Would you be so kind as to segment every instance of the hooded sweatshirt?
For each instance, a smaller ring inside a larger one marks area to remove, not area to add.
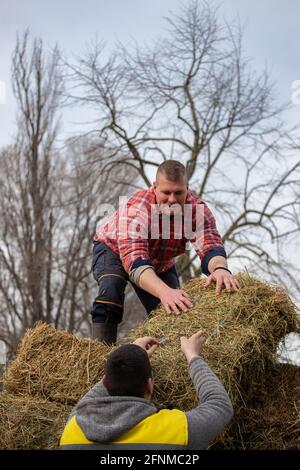
[[[209,443],[222,431],[233,416],[233,408],[228,395],[220,381],[201,357],[195,357],[189,363],[189,373],[194,385],[200,402],[198,406],[191,411],[185,412],[175,409],[158,409],[152,402],[144,398],[121,396],[110,396],[102,382],[98,382],[78,403],[70,415],[60,441],[60,449],[83,449],[87,450],[96,449],[108,450],[112,449],[187,449],[199,450],[207,448]]]

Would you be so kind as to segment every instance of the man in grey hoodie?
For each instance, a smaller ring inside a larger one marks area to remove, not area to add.
[[[233,409],[229,397],[222,384],[200,355],[206,336],[200,331],[188,338],[184,336],[180,338],[182,351],[185,355],[188,365],[188,370],[196,390],[200,402],[198,406],[191,411],[183,412],[177,409],[167,409],[157,410],[156,406],[150,401],[153,393],[154,383],[149,359],[160,344],[152,337],[139,338],[132,344],[120,346],[109,355],[103,379],[98,383],[81,399],[73,410],[66,425],[60,441],[60,449],[110,450],[135,449],[201,450],[206,449],[211,441],[222,431],[233,416]]]

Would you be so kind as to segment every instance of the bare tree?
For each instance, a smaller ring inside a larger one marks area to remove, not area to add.
[[[46,249],[49,245],[52,221],[51,208],[51,181],[53,169],[54,142],[56,137],[58,125],[55,115],[61,83],[56,66],[59,51],[55,48],[48,60],[43,55],[42,41],[35,40],[30,55],[27,30],[22,39],[18,37],[12,63],[13,90],[18,104],[19,113],[18,120],[18,136],[16,144],[2,153],[5,180],[2,188],[2,232],[0,258],[2,267],[0,289],[5,302],[1,304],[11,316],[3,315],[7,328],[6,333],[13,332],[9,346],[13,350],[21,324],[23,330],[39,319],[43,319],[47,314],[44,309],[43,294],[43,285],[46,273],[45,267],[51,262],[49,258],[51,250]],[[9,338],[3,338],[7,343]]]
[[[119,196],[125,196],[128,191],[127,185],[115,184],[116,179],[131,182],[138,176],[134,172],[117,169],[108,175],[102,171],[101,155],[105,155],[105,150],[92,140],[85,138],[69,142],[64,160],[64,168],[60,167],[55,184],[55,196],[54,205],[56,212],[57,227],[53,239],[53,264],[52,273],[57,280],[54,293],[56,300],[55,317],[54,322],[56,326],[72,331],[88,332],[90,328],[90,321],[89,314],[92,301],[97,286],[91,275],[92,241],[98,223],[107,215],[117,208]]]
[[[115,184],[116,175],[129,183],[137,176],[131,172],[112,171],[109,179],[102,171],[101,157],[106,150],[90,138],[78,139],[74,142],[67,142],[62,150],[57,151],[57,135],[58,129],[56,116],[62,85],[62,81],[58,71],[58,51],[56,47],[47,58],[41,40],[35,40],[31,51],[27,31],[21,41],[19,38],[13,56],[13,83],[19,111],[17,139],[15,143],[0,152],[0,164],[1,168],[0,185],[1,204],[0,213],[0,314],[0,340],[4,341],[9,352],[13,354],[24,331],[38,320],[42,320],[73,332],[80,331],[84,333],[89,329],[89,312],[95,285],[92,281],[90,265],[92,250],[92,238],[97,220],[105,215],[100,209],[103,202],[116,204],[118,195],[125,192],[125,187]]]
[[[73,103],[93,105],[99,116],[96,128],[109,145],[106,157],[106,170],[122,165],[134,167],[139,173],[143,184],[150,185],[150,174],[162,161],[170,158],[179,159],[186,164],[190,187],[213,207],[230,259],[236,259],[240,266],[248,265],[248,269],[291,283],[299,292],[299,284],[294,275],[298,269],[285,263],[285,246],[300,230],[299,206],[299,140],[296,128],[289,128],[284,119],[286,107],[276,104],[276,90],[267,70],[257,74],[244,54],[242,46],[242,29],[238,22],[228,24],[219,20],[217,8],[205,2],[192,1],[179,15],[172,14],[166,19],[169,29],[167,36],[148,46],[118,46],[115,52],[108,54],[102,43],[91,46],[86,55],[68,67],[71,84],[68,94]],[[192,256],[184,256],[179,263],[181,273],[185,280],[200,269],[196,265],[191,265]]]

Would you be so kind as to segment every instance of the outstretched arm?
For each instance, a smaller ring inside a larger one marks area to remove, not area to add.
[[[188,431],[189,435],[188,444],[188,449],[206,449],[211,441],[220,433],[224,430],[225,427],[233,416],[233,408],[228,394],[219,380],[200,355],[203,346],[205,341],[205,337],[202,330],[189,338],[181,337],[181,348],[185,355],[189,366],[189,373],[194,384],[200,403],[195,409],[186,413],[188,424]]]

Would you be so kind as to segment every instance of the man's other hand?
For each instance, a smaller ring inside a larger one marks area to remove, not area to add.
[[[161,293],[160,298],[162,304],[166,310],[168,314],[174,313],[177,315],[179,315],[181,311],[187,312],[189,308],[193,307],[193,304],[189,295],[184,290],[180,289],[174,289],[166,286]]]
[[[216,282],[216,295],[220,295],[223,286],[226,288],[227,292],[234,292],[239,290],[240,289],[240,285],[238,281],[236,280],[234,276],[224,269],[219,269],[209,275],[204,286],[206,288],[210,286],[212,282]]]
[[[180,339],[181,344],[181,348],[182,352],[185,354],[188,364],[191,360],[191,359],[200,355],[204,344],[206,340],[206,336],[202,330],[200,330],[189,338],[183,335]]]
[[[159,346],[159,342],[158,340],[154,338],[149,336],[145,336],[137,339],[132,343],[136,345],[137,345],[143,349],[147,352],[149,358],[150,358]]]

